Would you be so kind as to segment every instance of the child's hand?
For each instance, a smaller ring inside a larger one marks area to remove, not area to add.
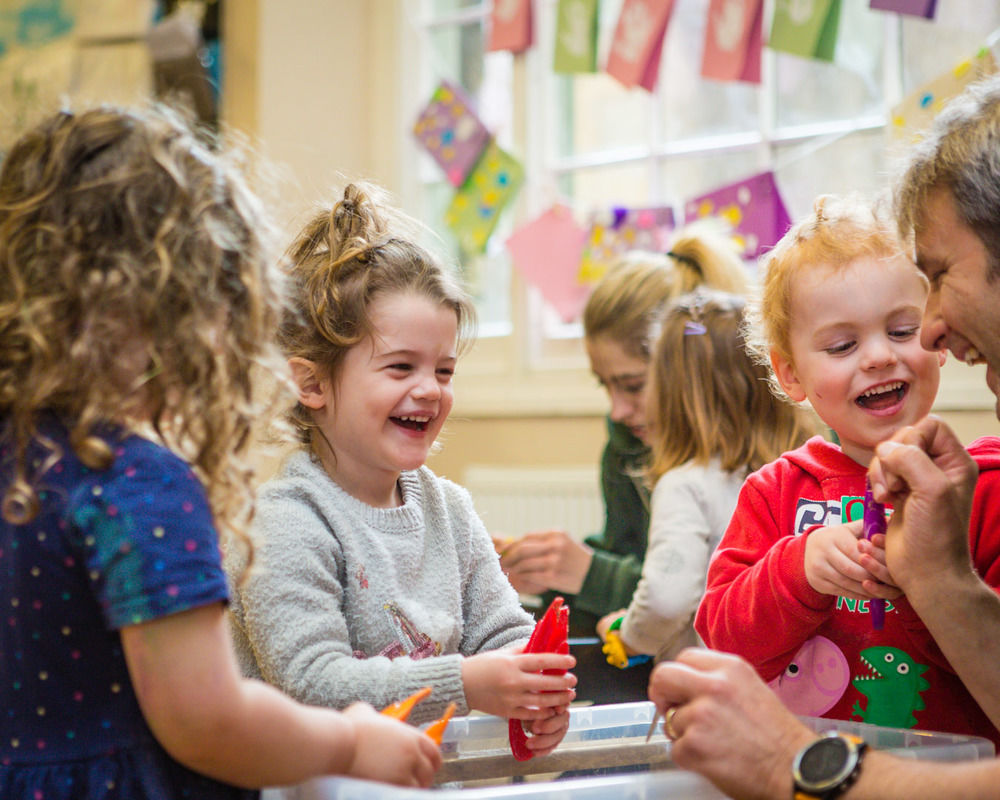
[[[902,593],[887,566],[885,545],[886,539],[885,534],[876,534],[869,541],[862,537],[858,542],[858,546],[860,557],[859,563],[869,572],[872,577],[863,581],[863,589],[872,596],[889,600],[897,599]]]
[[[345,773],[356,778],[384,781],[403,786],[429,787],[434,774],[441,767],[442,759],[438,745],[421,730],[397,719],[379,713],[366,704],[354,703],[343,712],[353,723],[355,730],[355,749],[354,756]]]
[[[563,739],[568,729],[570,720],[568,707],[560,707],[555,709],[555,714],[547,718],[523,723],[524,730],[529,733],[526,743],[526,747],[533,752],[535,756],[543,756],[552,752]]]
[[[598,635],[603,642],[607,642],[607,634],[610,627],[616,620],[625,616],[628,609],[621,609],[613,612],[606,615],[599,620],[596,626],[596,631]]]
[[[862,554],[859,541],[862,537],[863,521],[857,520],[846,524],[820,528],[807,534],[804,563],[805,575],[811,587],[820,593],[860,600],[866,600],[876,596],[891,600],[900,595],[899,590],[890,584],[876,595],[865,589],[864,581],[892,580],[884,564],[874,567],[875,571],[871,571],[862,564]]]
[[[559,713],[558,708],[567,706],[575,697],[576,677],[570,672],[560,675],[543,675],[540,670],[552,669],[571,670],[577,662],[573,656],[550,653],[519,653],[509,650],[495,650],[476,654],[462,661],[462,679],[469,708],[509,719],[536,720],[548,719]]]

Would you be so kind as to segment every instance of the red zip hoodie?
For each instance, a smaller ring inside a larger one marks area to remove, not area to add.
[[[1000,734],[964,687],[905,598],[888,603],[883,630],[873,630],[867,603],[819,593],[808,584],[804,569],[805,538],[813,529],[861,518],[867,469],[818,436],[749,476],[741,492],[733,518],[709,566],[706,592],[696,615],[695,628],[708,647],[741,655],[754,665],[795,713],[856,721],[889,727],[912,728],[984,736],[1000,747]],[[970,521],[970,542],[974,564],[982,578],[993,587],[1000,586],[1000,437],[982,437],[968,448],[980,469]],[[956,624],[975,624],[973,620],[956,620]]]

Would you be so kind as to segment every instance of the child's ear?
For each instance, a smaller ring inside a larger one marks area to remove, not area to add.
[[[300,403],[307,408],[318,410],[326,406],[327,401],[325,389],[325,380],[320,376],[317,366],[313,361],[299,357],[294,357],[288,360],[288,365],[292,373],[293,378],[298,388],[298,398]]]
[[[774,350],[770,351],[770,359],[773,371],[779,383],[783,390],[793,402],[799,403],[806,399],[806,395],[796,375],[793,365]]]

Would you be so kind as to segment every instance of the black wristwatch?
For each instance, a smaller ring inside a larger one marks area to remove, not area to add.
[[[830,800],[842,794],[856,781],[860,773],[862,758],[868,746],[860,737],[831,730],[800,750],[796,756],[792,766],[794,785],[793,800]]]

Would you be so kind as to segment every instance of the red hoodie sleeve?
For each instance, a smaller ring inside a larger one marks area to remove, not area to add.
[[[743,486],[734,515],[710,564],[705,593],[696,615],[695,628],[708,647],[738,654],[755,666],[762,678],[769,681],[780,674],[800,647],[834,611],[836,597],[818,593],[809,586],[804,573],[805,536],[791,536],[792,523],[780,517],[783,505],[775,487],[781,485],[781,480],[761,478],[761,473],[754,473]]]
[[[983,437],[973,442],[969,449],[980,471],[975,490],[970,525],[970,549],[975,567],[981,578],[996,591],[1000,586],[1000,437]]]

